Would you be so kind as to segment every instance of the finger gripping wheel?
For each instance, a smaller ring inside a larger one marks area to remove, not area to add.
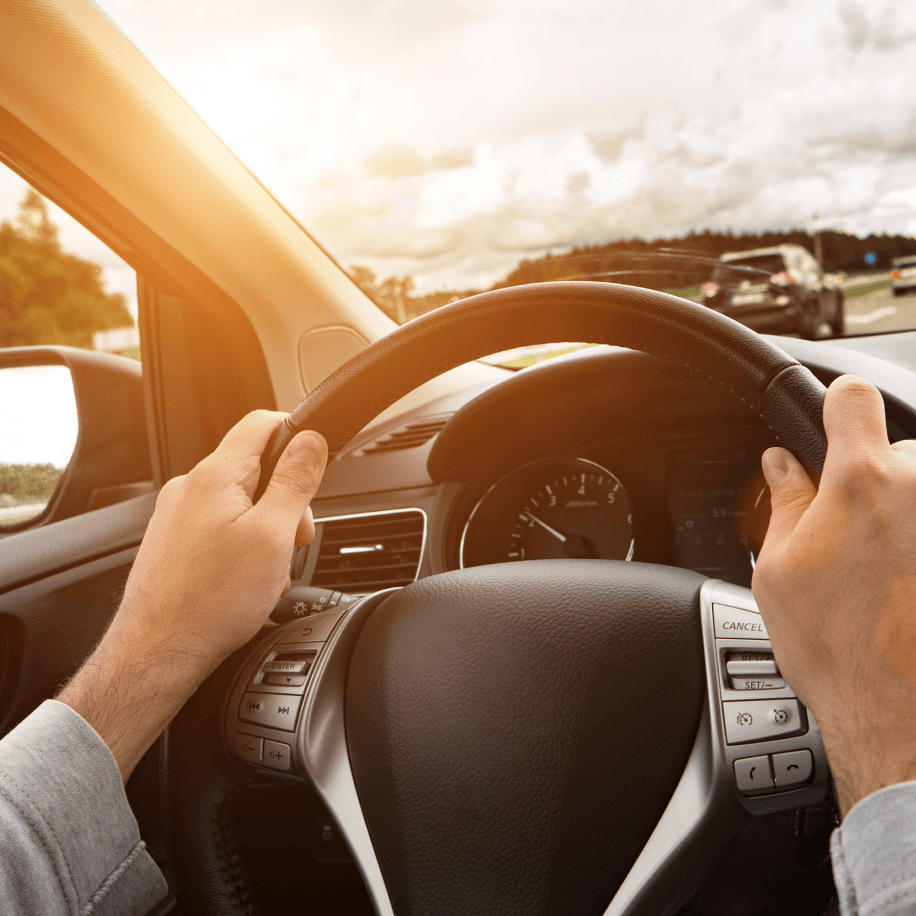
[[[404,325],[368,347],[326,379],[293,410],[265,449],[257,497],[261,495],[284,449],[298,432],[311,428],[325,435],[332,458],[363,426],[405,394],[434,377],[461,364],[501,350],[540,343],[565,340],[621,346],[663,357],[719,384],[753,408],[785,446],[790,447],[815,481],[819,480],[827,447],[822,418],[825,388],[805,367],[746,327],[706,307],[660,292],[614,284],[583,282],[559,282],[518,287],[486,293],[439,308]]]

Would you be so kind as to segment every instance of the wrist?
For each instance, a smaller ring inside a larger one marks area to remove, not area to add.
[[[93,654],[58,696],[59,700],[70,706],[91,725],[110,749],[126,782],[137,763],[182,706],[214,667],[209,655],[178,645],[169,645],[160,640],[142,638],[140,634],[129,629],[125,633],[113,625]]]
[[[912,729],[901,729],[891,733],[868,729],[854,736],[822,729],[822,736],[830,767],[841,817],[845,817],[856,803],[871,794],[889,786],[916,780],[916,736]]]

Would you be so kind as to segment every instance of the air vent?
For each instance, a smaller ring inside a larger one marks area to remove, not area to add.
[[[417,576],[425,542],[426,516],[421,509],[409,509],[317,520],[322,524],[322,536],[319,554],[311,585],[352,594],[369,594],[386,588],[403,586],[412,583]]]
[[[375,441],[361,450],[362,455],[383,453],[415,448],[425,444],[441,431],[449,419],[449,415],[409,424]]]

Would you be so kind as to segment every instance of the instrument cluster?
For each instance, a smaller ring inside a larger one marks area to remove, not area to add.
[[[662,448],[625,448],[615,455],[604,448],[586,458],[575,455],[543,458],[521,464],[486,487],[465,512],[458,554],[460,568],[536,559],[579,558],[655,562],[686,568],[740,585],[749,585],[756,553],[761,546],[769,519],[769,497],[760,472],[760,455],[770,443],[757,436],[729,441],[668,443]]]

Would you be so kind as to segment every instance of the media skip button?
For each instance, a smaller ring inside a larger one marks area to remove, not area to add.
[[[252,723],[286,731],[294,731],[296,719],[301,701],[301,697],[290,695],[281,695],[258,693],[245,693],[241,701],[238,716],[241,721]]]

